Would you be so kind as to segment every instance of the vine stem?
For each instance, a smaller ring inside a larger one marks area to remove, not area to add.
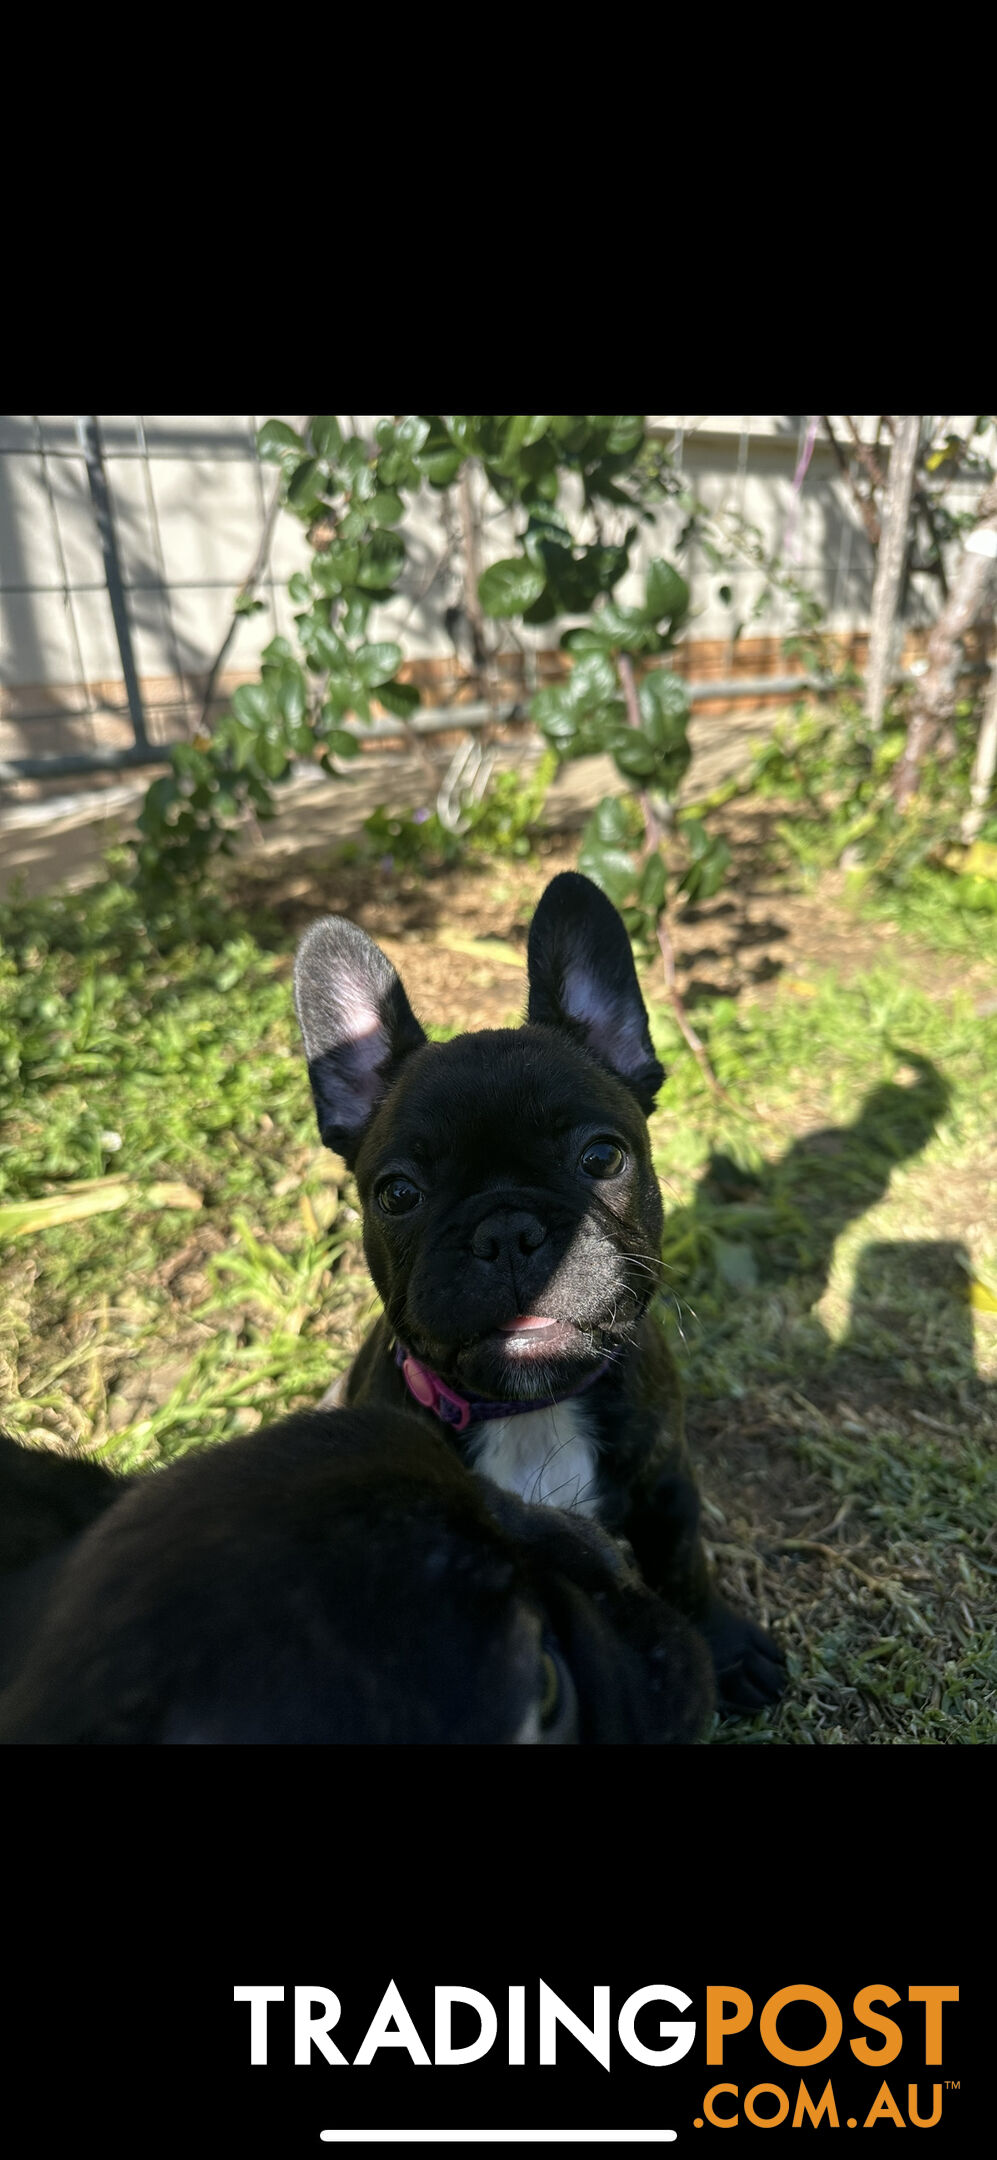
[[[690,1023],[677,985],[674,948],[668,920],[667,904],[663,903],[656,924],[656,936],[662,959],[666,994],[683,1037],[695,1058],[710,1088],[720,1100],[729,1101],[714,1072],[704,1044]],[[632,662],[628,654],[619,653],[618,669],[630,726],[640,729],[640,716]],[[665,838],[665,827],[645,791],[640,791],[639,798],[645,825],[645,856],[661,846]]]
[[[255,559],[237,594],[237,602],[253,599],[267,569],[276,521],[281,504],[282,479],[277,477],[266,513]],[[200,716],[195,733],[209,732],[209,718],[218,679],[232,645],[241,618],[238,603],[233,611],[226,633],[209,671],[203,695]],[[302,416],[298,430],[303,436],[310,424],[311,416]]]

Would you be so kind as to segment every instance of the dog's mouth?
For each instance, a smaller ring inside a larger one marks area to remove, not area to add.
[[[502,1320],[493,1319],[479,1333],[445,1340],[428,1334],[402,1314],[395,1323],[400,1341],[456,1391],[498,1400],[550,1402],[576,1391],[609,1360],[616,1362],[626,1341],[630,1340],[644,1304],[636,1293],[617,1293],[608,1309],[595,1316],[564,1317],[541,1311],[522,1311]]]
[[[575,1385],[604,1360],[611,1345],[601,1327],[584,1326],[575,1321],[536,1314],[519,1314],[463,1347],[457,1355],[457,1368],[465,1385],[497,1398],[548,1400]]]
[[[597,1360],[604,1355],[601,1330],[586,1329],[574,1321],[533,1314],[521,1314],[481,1337],[472,1347],[471,1355],[497,1358],[515,1368],[528,1368],[555,1360]]]
[[[536,1346],[538,1338],[549,1338],[565,1327],[574,1324],[561,1322],[554,1318],[538,1315],[522,1314],[501,1325],[495,1332],[500,1337],[505,1339],[507,1347],[514,1352],[520,1349],[529,1350]]]

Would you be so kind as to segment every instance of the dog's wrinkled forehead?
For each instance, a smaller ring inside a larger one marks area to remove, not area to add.
[[[645,1122],[629,1091],[580,1047],[562,1039],[552,1043],[547,1029],[526,1027],[460,1036],[445,1044],[429,1044],[407,1063],[369,1133],[358,1164],[360,1179],[386,1152],[446,1164],[483,1150],[498,1158],[514,1160],[536,1147],[541,1154],[564,1134],[599,1121],[639,1143],[646,1134]]]

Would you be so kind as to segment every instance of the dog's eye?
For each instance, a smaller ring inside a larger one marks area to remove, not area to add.
[[[561,1655],[547,1635],[541,1655],[540,1690],[538,1706],[539,1736],[543,1744],[563,1744],[577,1741],[579,1717],[577,1695],[571,1675]]]
[[[556,1660],[550,1652],[545,1651],[541,1657],[542,1691],[539,1707],[540,1724],[544,1729],[548,1728],[555,1722],[561,1697],[561,1682]]]
[[[625,1165],[626,1158],[623,1149],[615,1142],[607,1138],[600,1138],[588,1145],[580,1158],[580,1167],[588,1176],[599,1179],[609,1178],[617,1175]]]
[[[410,1212],[420,1203],[423,1196],[418,1188],[411,1181],[401,1177],[390,1177],[378,1188],[377,1195],[378,1204],[383,1210],[391,1215],[400,1215]]]

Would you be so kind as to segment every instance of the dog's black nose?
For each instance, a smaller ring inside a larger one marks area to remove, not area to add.
[[[532,1253],[544,1243],[547,1235],[546,1226],[533,1214],[525,1211],[504,1209],[495,1211],[478,1224],[473,1234],[471,1244],[474,1257],[489,1262],[494,1262],[504,1257]]]

